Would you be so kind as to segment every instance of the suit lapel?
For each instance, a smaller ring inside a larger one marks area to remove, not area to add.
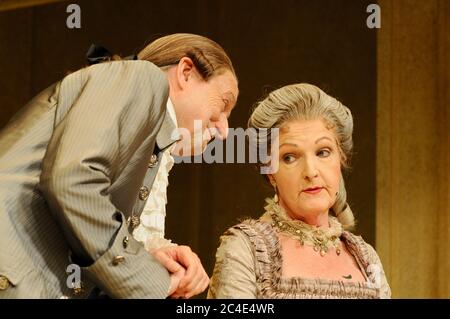
[[[168,111],[166,111],[165,116],[165,118],[159,131],[156,138],[156,143],[158,148],[162,151],[180,139],[180,135],[175,124],[171,118]]]
[[[180,139],[180,135],[177,131],[174,123],[166,111],[164,120],[156,138],[156,143],[154,151],[153,158],[155,155],[157,159],[156,163],[152,162],[148,163],[148,167],[143,182],[140,193],[138,195],[133,210],[133,216],[140,216],[144,208],[146,202],[149,196],[151,196],[151,190],[160,165],[162,155],[165,150]],[[147,190],[149,193],[147,197],[143,196],[143,195]]]

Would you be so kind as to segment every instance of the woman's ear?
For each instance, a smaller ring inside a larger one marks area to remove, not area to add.
[[[192,60],[188,57],[183,57],[178,63],[176,75],[177,75],[177,81],[179,86],[183,89],[187,86],[188,81],[195,71],[195,66]]]
[[[272,174],[268,174],[267,176],[272,186],[276,185],[276,183],[275,179]]]

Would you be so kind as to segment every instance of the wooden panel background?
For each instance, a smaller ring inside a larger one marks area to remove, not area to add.
[[[381,0],[380,4],[382,9],[382,24],[378,37],[378,57],[377,152],[376,245],[385,266],[394,296],[405,298],[450,298],[450,269],[449,222],[449,143],[450,63],[450,2],[445,0],[416,1],[408,0]]]

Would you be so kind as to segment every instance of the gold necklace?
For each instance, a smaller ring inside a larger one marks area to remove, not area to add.
[[[343,231],[342,225],[334,216],[329,216],[330,228],[322,229],[308,224],[300,220],[294,220],[287,215],[283,208],[272,199],[266,199],[268,204],[265,208],[272,220],[272,226],[282,233],[288,235],[292,238],[298,240],[302,246],[305,245],[312,246],[315,252],[319,252],[322,257],[332,248],[334,248],[338,257],[341,253],[340,244],[340,237]]]

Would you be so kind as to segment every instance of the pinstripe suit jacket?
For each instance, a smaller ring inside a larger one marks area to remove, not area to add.
[[[168,272],[132,238],[130,228],[126,221],[132,212],[139,215],[145,203],[137,196],[143,184],[150,189],[159,166],[149,167],[149,160],[155,149],[163,150],[174,142],[171,138],[174,125],[166,111],[169,84],[162,71],[148,61],[118,61],[95,65],[75,72],[43,91],[25,106],[0,133],[0,278],[8,280],[9,287],[0,289],[0,298],[55,298],[73,295],[67,284],[67,266],[72,263],[79,265],[86,292],[79,295],[85,298],[91,286],[97,286],[112,298],[166,298],[170,280]]]

